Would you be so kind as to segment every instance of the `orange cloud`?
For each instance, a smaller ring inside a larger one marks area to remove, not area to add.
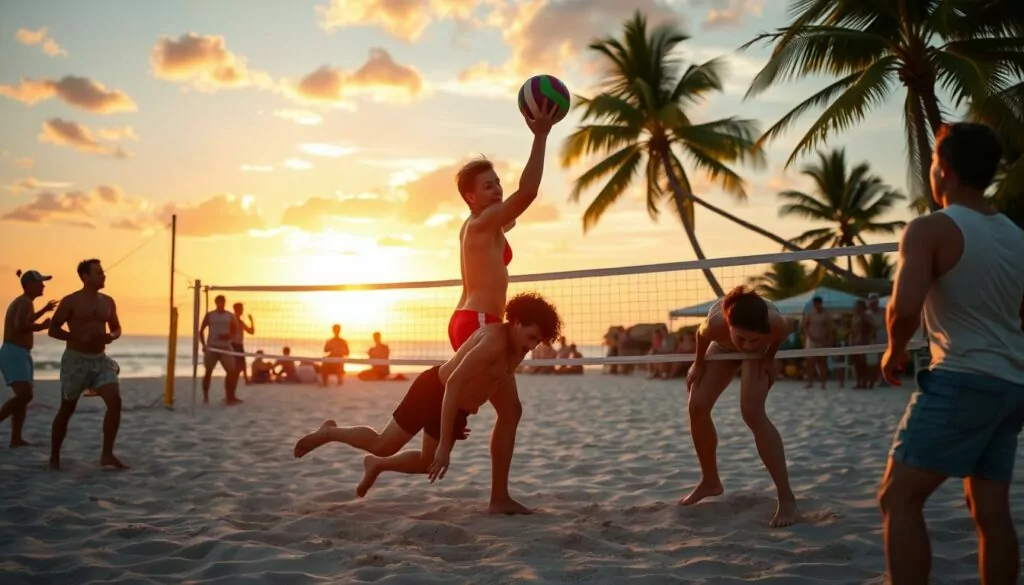
[[[758,16],[762,15],[763,5],[763,0],[710,0],[711,5],[704,19],[704,26],[709,29],[730,27],[739,25],[745,15]]]
[[[35,31],[23,28],[18,30],[15,36],[17,41],[25,45],[33,46],[40,45],[44,53],[52,57],[61,56],[67,56],[68,52],[63,48],[50,36],[48,28],[44,27]]]
[[[296,83],[287,83],[286,93],[299,102],[330,106],[350,106],[349,99],[361,95],[368,95],[380,101],[404,101],[419,96],[423,89],[423,81],[418,71],[413,68],[396,63],[387,51],[378,47],[370,49],[368,60],[356,71],[348,72],[325,65],[306,75]]]
[[[353,197],[314,197],[286,208],[282,216],[281,225],[311,231],[319,231],[336,225],[339,220],[357,220],[382,219],[393,217],[398,211],[400,203],[393,200],[382,199],[373,194]]]
[[[68,75],[57,81],[47,79],[37,80],[23,78],[18,86],[0,85],[0,94],[30,106],[56,96],[69,104],[91,113],[108,114],[119,112],[136,112],[137,107],[133,100],[124,92],[117,90],[109,90],[101,83],[86,78]]]
[[[56,189],[69,187],[73,183],[67,182],[41,181],[31,176],[18,180],[5,188],[9,191],[18,194],[24,191],[29,191],[39,189]]]
[[[264,72],[251,70],[247,67],[246,60],[228,51],[225,39],[221,36],[189,34],[182,35],[176,40],[166,36],[161,37],[150,53],[150,61],[154,76],[171,81],[188,83],[200,90],[210,92],[228,88],[238,88],[254,85],[262,87],[269,87],[273,84],[270,76]]]
[[[505,43],[513,52],[508,62],[498,65],[481,62],[460,73],[456,87],[466,92],[509,95],[509,89],[514,90],[528,77],[540,73],[563,75],[567,73],[565,65],[578,62],[578,58],[596,38],[602,38],[611,33],[618,34],[624,20],[637,10],[646,14],[649,26],[682,20],[682,16],[669,7],[661,0],[635,0],[629,3],[618,0],[569,0],[559,2],[540,0],[507,5],[493,12],[486,23],[502,30]]]
[[[101,139],[109,141],[117,141],[130,140],[136,142],[140,139],[131,126],[128,126],[123,128],[102,128],[97,131],[97,133]]]
[[[102,209],[101,217],[109,221],[119,214],[136,211],[146,207],[145,200],[126,196],[119,186],[100,185],[90,192],[76,191],[61,193],[45,192],[35,195],[30,202],[16,207],[0,217],[3,220],[36,223],[58,224],[93,228],[97,227],[95,211]]]
[[[43,122],[43,132],[38,136],[39,142],[48,143],[60,146],[69,146],[81,152],[110,156],[117,158],[128,158],[132,155],[118,146],[111,146],[99,143],[95,138],[92,132],[88,127],[77,122],[65,120],[58,118],[53,118]]]
[[[486,3],[475,0],[330,0],[328,4],[315,7],[321,26],[328,31],[355,26],[379,26],[395,37],[410,42],[417,40],[433,21],[451,18],[458,20],[467,20],[476,4]]]
[[[188,237],[207,237],[221,235],[235,235],[247,233],[252,230],[265,230],[266,222],[260,211],[253,206],[253,198],[249,196],[237,197],[230,194],[219,194],[199,203],[190,205],[173,203],[168,203],[155,214],[153,219],[164,225],[170,222],[172,215],[177,215],[177,234]]]
[[[20,168],[28,169],[34,167],[35,163],[34,159],[30,157],[19,157],[14,160],[14,165]]]

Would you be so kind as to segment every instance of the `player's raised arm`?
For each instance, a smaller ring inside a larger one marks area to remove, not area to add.
[[[535,134],[529,158],[521,176],[517,191],[499,204],[491,206],[484,210],[472,224],[475,228],[483,230],[511,229],[518,217],[524,213],[537,197],[543,174],[547,137],[554,122],[558,107],[554,102],[549,102],[547,108],[533,120],[527,119],[527,124]]]

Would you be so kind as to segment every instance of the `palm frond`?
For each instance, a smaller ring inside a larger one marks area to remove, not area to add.
[[[575,180],[569,196],[570,201],[577,202],[581,194],[602,178],[612,173],[617,169],[643,152],[639,145],[634,144],[625,147],[612,154],[592,167]]]
[[[586,125],[578,128],[568,136],[563,144],[560,163],[564,167],[569,167],[582,159],[600,152],[606,152],[625,147],[632,144],[637,144],[639,140],[640,128],[624,126],[598,125]]]
[[[583,220],[583,229],[584,233],[596,226],[605,211],[621,197],[631,185],[642,158],[642,151],[638,148],[631,150],[629,156],[616,165],[617,169],[605,185],[588,206],[584,213]]]

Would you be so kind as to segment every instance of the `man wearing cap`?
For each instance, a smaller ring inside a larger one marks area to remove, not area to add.
[[[48,332],[51,337],[66,342],[66,348],[61,358],[60,379],[62,401],[52,424],[50,467],[60,471],[60,453],[70,419],[75,412],[79,398],[86,389],[92,389],[105,401],[106,413],[103,422],[103,436],[100,461],[101,466],[122,469],[127,467],[113,454],[113,447],[119,428],[121,416],[121,402],[118,377],[119,365],[105,354],[105,347],[121,336],[121,327],[114,300],[109,296],[99,292],[105,285],[105,274],[98,259],[88,259],[79,263],[77,271],[83,285],[81,289],[63,297],[50,323]]]
[[[7,310],[4,322],[3,343],[0,347],[0,373],[15,395],[0,407],[0,423],[11,416],[11,436],[10,447],[14,448],[31,445],[22,438],[22,430],[27,411],[27,407],[33,397],[34,366],[31,353],[34,343],[34,333],[48,329],[50,319],[37,323],[42,316],[54,310],[57,305],[56,301],[51,300],[38,313],[34,309],[34,299],[42,296],[45,287],[44,283],[52,278],[32,269],[23,273],[19,270],[17,274],[20,278],[23,294],[14,299]]]

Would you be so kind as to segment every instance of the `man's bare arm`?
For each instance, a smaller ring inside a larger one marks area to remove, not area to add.
[[[518,190],[501,203],[487,208],[471,223],[471,227],[482,230],[496,230],[508,225],[522,215],[538,195],[540,183],[542,179],[547,138],[547,134],[535,135],[530,156],[521,176]]]
[[[251,335],[255,335],[255,328],[250,315],[250,325],[247,325],[243,322],[240,323],[243,329],[247,334]]]
[[[890,349],[899,352],[904,351],[911,338],[920,326],[920,315],[928,292],[935,278],[934,271],[934,250],[933,241],[934,227],[931,222],[926,222],[930,217],[926,216],[911,221],[905,229],[899,245],[899,265],[891,297],[886,312],[886,320]]]
[[[459,408],[459,398],[467,380],[489,366],[500,354],[505,349],[503,337],[495,333],[485,332],[480,340],[465,356],[456,367],[447,381],[442,403],[441,432],[439,444],[449,449],[454,445],[453,428]]]
[[[205,347],[206,343],[206,339],[205,332],[209,325],[209,314],[207,313],[203,318],[200,326],[199,333],[199,341],[200,345]]]
[[[109,333],[105,337],[104,344],[108,344],[116,340],[121,336],[122,332],[116,305],[115,301],[110,297],[111,311],[107,321],[107,325],[109,329]]]
[[[59,304],[51,320],[48,330],[48,335],[53,338],[63,341],[71,341],[73,338],[69,331],[63,329],[64,324],[68,321],[71,315],[71,304],[68,297],[64,297]]]

